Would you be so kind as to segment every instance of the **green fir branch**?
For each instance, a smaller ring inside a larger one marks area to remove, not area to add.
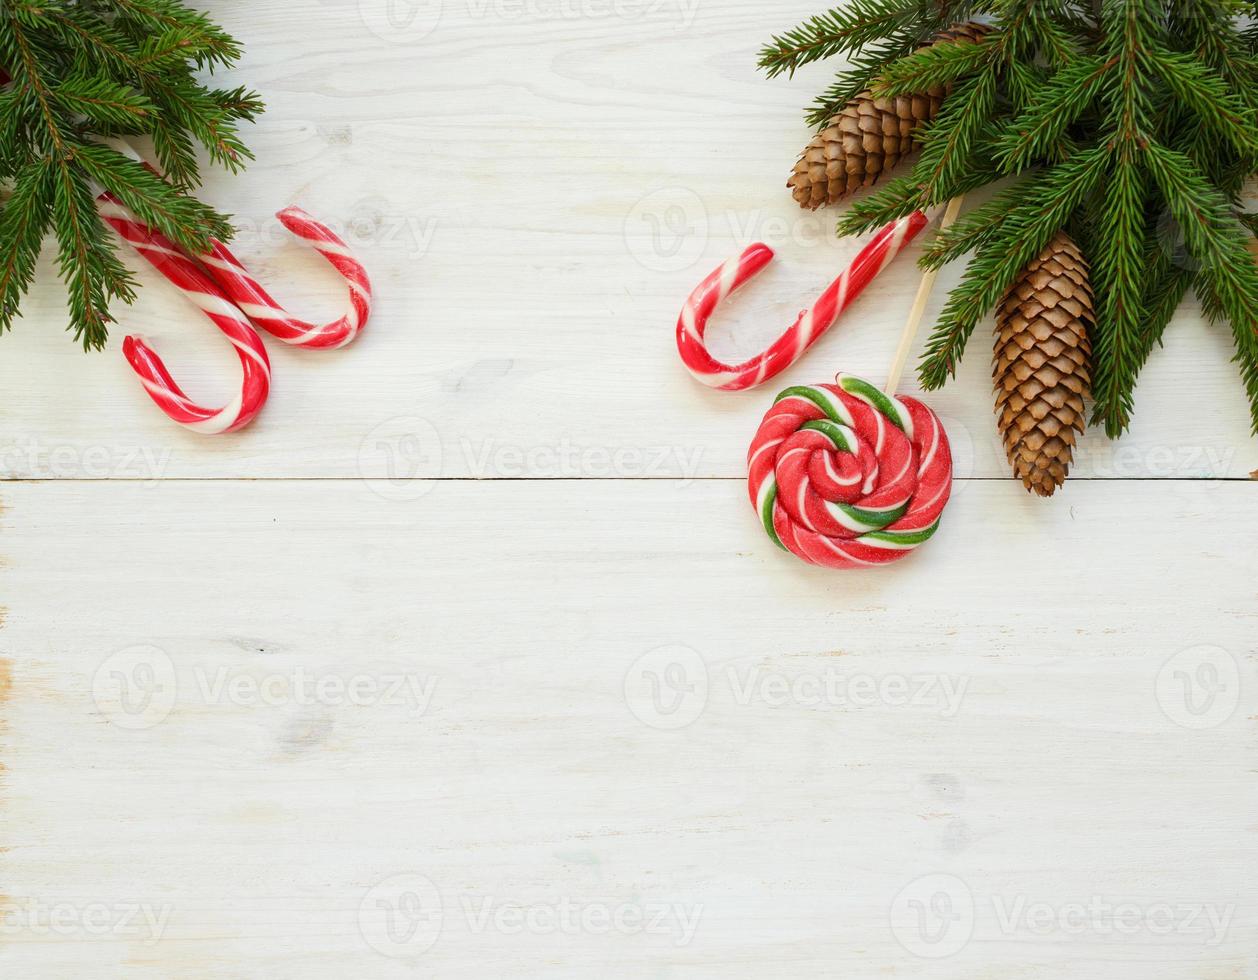
[[[104,126],[139,130],[156,110],[150,101],[132,88],[109,79],[78,74],[65,78],[54,88],[55,97],[68,114],[85,116],[89,121]]]
[[[1006,172],[1016,173],[1049,156],[1058,147],[1066,132],[1095,101],[1109,72],[1118,64],[1116,59],[1103,60],[1096,57],[1080,57],[1076,63],[1061,71],[1045,84],[1025,110],[1011,121],[995,143],[998,163]]]
[[[925,389],[940,388],[956,371],[967,342],[979,319],[991,310],[1022,269],[1035,258],[1081,202],[1099,185],[1106,171],[1107,154],[1100,148],[1091,149],[1042,174],[1027,190],[1022,202],[1007,215],[998,232],[970,263],[960,284],[951,294],[928,341],[918,374]]]
[[[972,163],[983,141],[983,135],[992,133],[991,120],[994,113],[997,93],[997,80],[994,71],[983,71],[958,85],[955,91],[957,99],[947,99],[937,118],[922,129],[918,137],[923,149],[911,175],[919,188],[919,199],[928,204],[940,203],[952,195],[948,189],[955,187],[967,172],[973,172]]]
[[[1025,198],[1025,189],[1020,182],[987,202],[964,215],[949,229],[942,229],[925,246],[918,264],[924,269],[939,269],[971,252],[983,249],[999,234],[1008,214]]]
[[[1090,238],[1092,281],[1099,297],[1093,340],[1094,366],[1092,382],[1096,419],[1103,421],[1108,435],[1116,438],[1129,424],[1135,378],[1141,365],[1137,352],[1145,325],[1144,295],[1146,262],[1145,205],[1148,194],[1145,175],[1139,165],[1134,147],[1124,142],[1118,149],[1104,189],[1104,199],[1098,214],[1098,231]]]
[[[886,181],[874,192],[856,201],[839,220],[838,233],[843,236],[862,234],[905,216],[916,210],[928,208],[944,202],[960,194],[967,194],[1000,178],[1001,174],[993,168],[981,169],[981,164],[976,162],[975,169],[954,183],[939,186],[935,199],[928,199],[912,177],[901,177]]]
[[[31,285],[44,234],[52,218],[53,168],[48,157],[28,163],[16,176],[12,193],[0,209],[0,332],[7,331],[19,313],[21,299]]]
[[[160,232],[186,251],[198,254],[210,251],[212,237],[221,239],[230,235],[231,227],[229,220],[198,200],[182,193],[142,164],[111,148],[96,143],[76,147],[76,160],[91,179],[117,197],[123,205],[146,224]]]
[[[760,52],[759,64],[770,78],[783,74],[791,75],[802,66],[837,55],[852,53],[885,37],[909,30],[921,41],[934,29],[955,21],[967,19],[968,4],[933,0],[852,0],[846,5],[814,17],[798,27],[772,39]]]
[[[1140,143],[1149,138],[1154,74],[1149,61],[1149,48],[1156,29],[1157,0],[1101,0],[1102,20],[1108,30],[1108,40],[1104,48],[1107,58],[1115,61],[1116,69],[1113,83],[1106,86],[1106,99],[1109,109],[1106,125],[1116,139]]]
[[[0,331],[9,328],[30,283],[40,240],[51,231],[57,247],[57,269],[67,285],[70,328],[86,347],[100,347],[106,340],[113,300],[132,301],[134,284],[117,254],[117,243],[96,211],[96,194],[108,189],[145,222],[187,250],[204,251],[211,239],[230,237],[229,219],[187,193],[200,184],[200,148],[216,163],[236,171],[251,157],[239,130],[263,109],[257,95],[245,88],[210,87],[201,75],[236,64],[241,46],[203,13],[177,0],[85,0],[76,4],[45,0],[0,0],[0,175],[0,197],[10,191],[0,216]],[[101,143],[118,135],[150,136],[165,180]]]
[[[876,96],[889,97],[919,93],[935,88],[945,87],[977,71],[989,63],[996,38],[989,34],[975,42],[957,43],[944,43],[929,45],[888,65],[879,75],[871,87]]]
[[[1255,115],[1239,96],[1230,89],[1225,81],[1191,57],[1154,48],[1149,57],[1181,105],[1197,116],[1204,131],[1223,136],[1237,152],[1250,157],[1258,157],[1258,136],[1255,132]]]
[[[107,338],[109,324],[114,321],[109,309],[111,299],[118,298],[128,302],[134,298],[132,280],[116,255],[115,246],[95,209],[95,195],[85,178],[64,159],[54,160],[53,189],[53,228],[58,244],[58,263],[61,277],[67,286],[71,331],[86,348],[102,348]]]
[[[806,120],[808,125],[819,129],[829,124],[833,117],[852,100],[868,90],[887,67],[917,48],[920,42],[916,32],[909,31],[890,36],[885,43],[854,55],[850,60],[850,67],[837,75],[834,81],[814,102],[806,111]]]
[[[1250,402],[1253,428],[1258,435],[1258,266],[1248,248],[1248,231],[1236,217],[1228,199],[1187,156],[1167,147],[1150,145],[1146,159],[1152,176],[1166,200],[1167,205],[1183,232],[1188,250],[1199,263],[1198,282],[1213,299],[1218,312],[1231,324],[1238,363]]]

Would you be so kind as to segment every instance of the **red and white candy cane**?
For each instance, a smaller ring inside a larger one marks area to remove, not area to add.
[[[200,433],[215,434],[239,430],[253,420],[268,398],[270,382],[270,363],[260,337],[243,314],[198,265],[161,234],[137,221],[112,194],[103,194],[97,200],[99,212],[104,220],[148,262],[181,290],[232,342],[240,359],[243,375],[240,391],[227,405],[218,409],[206,408],[193,402],[173,379],[158,355],[141,340],[133,336],[125,337],[123,354],[141,379],[148,394],[167,416],[189,429]]]
[[[921,401],[895,393],[938,272],[930,270],[923,276],[883,390],[853,375],[838,374],[835,384],[793,386],[780,393],[761,423],[748,454],[748,493],[766,533],[777,545],[809,563],[837,569],[888,564],[904,558],[936,533],[952,490],[953,466],[948,438],[939,417]],[[949,201],[940,227],[948,228],[960,214],[961,197]]]
[[[793,364],[832,326],[839,316],[928,223],[928,217],[919,210],[884,227],[856,257],[846,271],[767,350],[738,365],[727,365],[710,355],[704,337],[708,321],[718,305],[772,261],[775,252],[765,244],[756,243],[707,277],[691,294],[677,322],[676,341],[683,362],[694,378],[711,387],[728,391],[744,390],[762,384]]]
[[[215,240],[211,253],[198,257],[211,278],[255,325],[291,345],[315,349],[332,349],[346,346],[355,339],[369,318],[372,301],[372,286],[366,270],[337,235],[300,208],[290,207],[277,213],[278,218],[290,232],[311,245],[335,268],[349,287],[349,306],[346,313],[337,320],[320,325],[294,317],[279,305],[225,245]]]

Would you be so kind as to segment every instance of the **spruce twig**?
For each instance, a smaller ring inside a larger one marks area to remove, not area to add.
[[[1138,377],[1190,286],[1210,319],[1230,326],[1239,368],[1258,433],[1258,266],[1251,251],[1258,236],[1258,215],[1245,208],[1244,187],[1258,167],[1258,4],[1253,0],[975,0],[963,16],[983,15],[993,30],[974,45],[921,48],[914,41],[947,27],[940,16],[961,16],[953,4],[915,6],[914,0],[858,0],[766,46],[761,61],[772,75],[840,53],[854,66],[815,104],[814,122],[867,85],[882,97],[909,97],[932,88],[949,90],[937,115],[914,134],[922,149],[910,173],[882,176],[876,188],[853,203],[837,223],[840,234],[857,234],[1008,176],[1018,181],[927,244],[921,263],[928,270],[969,255],[967,269],[946,303],[919,367],[923,386],[935,388],[953,374],[975,324],[987,315],[1015,276],[1058,230],[1068,230],[1091,265],[1096,308],[1092,332],[1094,418],[1113,437],[1129,426]]]
[[[206,149],[213,161],[235,171],[250,157],[238,129],[262,110],[258,97],[246,89],[217,89],[206,86],[197,73],[234,66],[241,53],[239,44],[203,14],[176,0],[97,0],[80,4],[32,0],[0,0],[0,187],[9,187],[9,198],[0,205],[0,333],[11,327],[31,282],[42,239],[49,231],[57,243],[57,267],[68,288],[69,328],[88,349],[106,343],[112,301],[134,299],[134,283],[118,256],[118,244],[96,212],[95,198],[102,188],[111,191],[143,220],[189,251],[205,251],[212,237],[227,238],[232,230],[228,218],[185,193],[199,183],[198,144]],[[105,137],[150,135],[167,181],[99,143]]]

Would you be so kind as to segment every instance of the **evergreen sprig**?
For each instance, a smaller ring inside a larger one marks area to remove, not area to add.
[[[199,183],[198,145],[213,161],[235,172],[252,157],[239,136],[239,125],[256,117],[262,108],[258,95],[244,88],[219,89],[205,85],[200,73],[233,67],[241,55],[240,45],[204,14],[174,0],[0,0],[0,332],[10,329],[31,284],[43,239],[50,232],[56,243],[58,270],[68,289],[69,327],[86,348],[100,348],[107,340],[111,301],[132,302],[135,284],[119,257],[117,241],[96,213],[95,199],[108,190],[144,221],[189,251],[206,251],[211,238],[228,238],[231,230],[228,218],[186,193]],[[109,137],[150,137],[165,179],[101,142]]]
[[[784,73],[792,74],[802,66],[840,54],[848,54],[907,29],[920,41],[952,21],[968,19],[970,3],[945,0],[853,0],[846,8],[837,8],[813,18],[799,27],[781,36],[776,36],[761,51],[760,64],[772,78]]]
[[[916,133],[922,150],[910,172],[888,180],[849,207],[838,230],[851,235],[1002,179],[1015,182],[927,244],[921,264],[933,268],[970,254],[969,265],[934,326],[919,372],[925,388],[937,388],[953,375],[976,324],[995,307],[1006,288],[1059,229],[1069,229],[1092,264],[1097,316],[1092,332],[1094,421],[1115,437],[1129,426],[1138,375],[1189,289],[1194,289],[1208,318],[1230,324],[1238,364],[1258,433],[1258,266],[1252,253],[1258,218],[1242,204],[1246,180],[1258,172],[1258,8],[1254,0],[978,0],[964,5],[910,0],[859,0],[773,40],[761,53],[761,63],[772,76],[833,55],[846,55],[853,67],[808,110],[809,122],[820,125],[865,87],[882,96],[905,95],[944,85],[949,91],[939,115]],[[977,43],[921,45],[961,17],[978,16],[993,29]]]

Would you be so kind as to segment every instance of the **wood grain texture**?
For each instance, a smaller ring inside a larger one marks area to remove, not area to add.
[[[927,398],[949,425],[961,478],[940,535],[901,566],[854,576],[806,568],[771,547],[745,500],[744,454],[773,391],[726,395],[695,385],[677,361],[671,327],[691,286],[751,239],[778,246],[781,262],[713,323],[717,353],[748,354],[776,335],[860,248],[831,236],[836,212],[800,213],[783,184],[806,134],[798,109],[829,81],[824,65],[769,83],[753,67],[759,43],[817,10],[816,3],[737,0],[226,0],[213,11],[248,42],[239,80],[262,88],[272,108],[250,138],[260,158],[242,179],[212,178],[205,194],[240,219],[239,255],[303,315],[331,314],[341,301],[334,280],[266,216],[294,200],[342,231],[372,268],[380,303],[360,342],[334,355],[271,348],[276,388],[259,423],[233,437],[205,440],[175,429],[144,397],[117,351],[125,328],[148,335],[195,397],[226,396],[236,370],[229,348],[153,276],[106,353],[85,357],[68,339],[49,263],[16,331],[0,340],[0,679],[0,976],[39,980],[343,980],[358,977],[890,977],[938,980],[1258,980],[1258,678],[1254,445],[1228,339],[1186,305],[1143,375],[1132,433],[1115,445],[1090,432],[1070,483],[1051,503],[1030,499],[1008,475],[991,412],[988,338],[979,332],[956,382]],[[907,254],[781,384],[827,380],[840,368],[882,381],[918,279]],[[928,319],[959,271],[944,270]]]
[[[352,477],[388,466],[363,443],[367,433],[422,430],[440,446],[405,464],[407,472],[454,477],[741,476],[746,446],[775,389],[730,396],[691,382],[677,359],[670,332],[686,295],[704,275],[753,239],[779,247],[779,262],[712,324],[716,353],[747,356],[779,333],[855,255],[861,242],[834,239],[835,208],[806,214],[793,203],[784,182],[808,135],[799,111],[829,79],[829,66],[811,66],[791,80],[766,81],[754,67],[759,43],[813,11],[815,4],[682,0],[369,0],[335,3],[218,3],[215,11],[249,42],[239,77],[263,89],[271,109],[249,137],[259,159],[240,180],[214,174],[205,194],[240,222],[239,254],[303,316],[337,310],[340,286],[270,218],[275,209],[296,201],[346,233],[374,274],[380,298],[373,323],[354,348],[332,354],[273,349],[275,388],[267,413],[247,433],[211,444],[173,428],[149,404],[116,349],[126,329],[151,337],[196,397],[225,398],[237,371],[230,348],[147,269],[139,305],[122,311],[112,350],[86,358],[60,330],[62,298],[44,263],[40,287],[0,361],[7,416],[0,471],[15,477]],[[1133,431],[1118,444],[1090,432],[1080,448],[1077,477],[1246,477],[1258,463],[1227,330],[1208,327],[1189,302],[1141,378]],[[911,249],[780,384],[829,381],[839,369],[883,382],[918,280]],[[975,476],[1005,478],[1008,470],[994,424],[990,383],[991,328],[977,330],[959,378],[929,401],[947,421]],[[662,453],[661,464],[606,473],[597,461],[614,451]],[[945,269],[927,314],[929,323],[960,273]],[[571,445],[595,456],[570,465],[554,462],[553,453]]]
[[[1085,484],[1070,507],[1036,508],[998,483],[963,486],[939,538],[904,565],[861,576],[806,569],[762,540],[740,486],[729,481],[442,484],[420,503],[387,502],[350,483],[27,484],[7,490],[4,654],[14,658],[2,824],[6,891],[15,908],[141,907],[161,929],[53,942],[19,929],[0,946],[5,975],[122,977],[615,976],[1209,977],[1253,976],[1258,933],[1253,755],[1258,701],[1253,523],[1223,533],[1210,520],[1252,506],[1249,485],[1221,482]],[[400,875],[432,882],[443,905],[442,929],[429,950],[372,951],[374,886]],[[932,900],[941,874],[951,902],[973,901],[971,939],[944,961],[921,957],[896,895]],[[554,924],[564,901],[579,909],[668,911],[654,931]],[[1112,913],[1075,930],[1071,908],[1094,900],[1132,910],[1133,935],[1115,934]],[[1011,580],[1009,556],[1039,554],[1045,569],[1034,584]],[[349,697],[355,681],[377,681],[376,697]],[[1114,527],[1133,522],[1158,532],[1117,537]],[[413,681],[391,700],[385,688],[397,676]],[[1176,933],[1157,934],[1164,904]]]

